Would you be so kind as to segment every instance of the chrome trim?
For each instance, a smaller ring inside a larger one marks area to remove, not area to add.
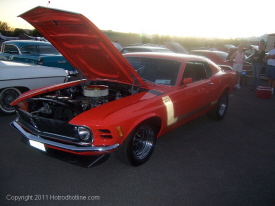
[[[45,137],[48,138],[60,141],[64,141],[66,142],[75,144],[80,145],[89,145],[91,144],[93,140],[92,140],[89,142],[75,142],[73,141],[77,139],[76,138],[69,136],[60,135],[60,134],[46,132],[38,130],[36,126],[31,118],[30,119],[32,125],[29,124],[24,121],[22,121],[21,117],[18,116],[15,121],[15,122],[19,124],[21,128],[25,128],[24,131],[29,130],[27,131],[31,131],[27,133],[31,133],[35,136]]]
[[[83,146],[69,145],[61,143],[48,140],[41,138],[38,134],[37,136],[29,133],[24,130],[16,121],[14,121],[10,124],[12,128],[13,128],[18,132],[28,139],[31,140],[32,140],[48,145],[56,147],[63,149],[72,151],[77,152],[107,152],[117,148],[119,145],[120,144],[116,144],[104,147],[87,146]]]

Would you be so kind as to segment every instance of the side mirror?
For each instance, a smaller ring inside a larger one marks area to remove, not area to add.
[[[183,85],[185,85],[193,82],[193,80],[190,76],[190,78],[184,78],[182,82]]]

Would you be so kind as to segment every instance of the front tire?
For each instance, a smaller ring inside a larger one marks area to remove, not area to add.
[[[118,160],[126,164],[128,164],[134,166],[138,166],[145,163],[150,157],[152,155],[156,142],[156,131],[154,127],[150,125],[146,124],[141,124],[135,128],[120,147],[115,151],[115,155]]]
[[[15,108],[9,104],[12,102],[17,98],[19,97],[21,93],[18,89],[14,88],[4,88],[0,93],[0,112],[6,114],[13,114],[15,112]]]
[[[215,120],[222,120],[225,116],[227,111],[228,105],[228,95],[225,91],[220,97],[217,103],[212,110],[208,113],[208,117]]]

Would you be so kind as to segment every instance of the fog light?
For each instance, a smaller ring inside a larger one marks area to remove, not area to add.
[[[78,130],[78,134],[81,140],[86,141],[90,140],[91,138],[91,134],[90,130],[84,127],[78,127],[77,132]]]

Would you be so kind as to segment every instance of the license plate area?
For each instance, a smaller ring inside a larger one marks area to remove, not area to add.
[[[31,146],[42,151],[46,152],[46,149],[43,143],[37,142],[38,141],[29,140],[29,142],[30,146]]]

